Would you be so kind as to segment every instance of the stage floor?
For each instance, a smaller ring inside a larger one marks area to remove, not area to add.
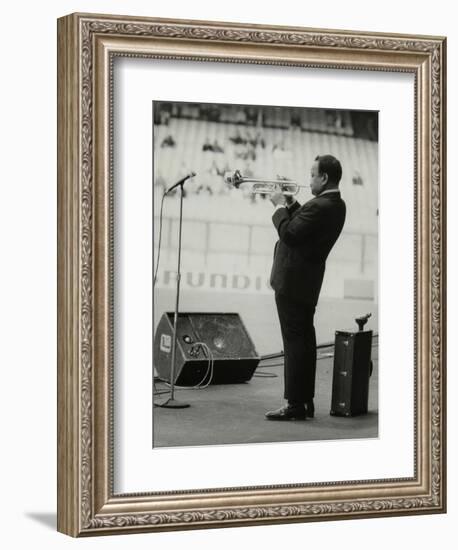
[[[175,399],[191,404],[189,408],[181,409],[153,408],[153,447],[201,446],[231,444],[246,444],[276,442],[378,438],[378,348],[375,344],[372,349],[373,369],[369,387],[369,414],[352,417],[336,417],[330,415],[332,384],[333,348],[324,349],[319,355],[317,367],[315,407],[315,418],[304,421],[279,422],[265,420],[264,413],[283,405],[283,381],[281,359],[262,362],[249,382],[242,384],[212,385],[204,389],[175,389]],[[155,381],[155,401],[160,403],[166,400],[168,387],[164,382]]]

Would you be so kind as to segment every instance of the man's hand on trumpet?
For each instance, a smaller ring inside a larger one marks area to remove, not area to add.
[[[270,200],[275,207],[280,206],[286,206],[286,199],[285,195],[282,194],[281,190],[278,190],[270,196]]]
[[[288,207],[292,205],[296,200],[293,195],[287,195],[283,194],[283,191],[281,183],[276,185],[276,192],[271,195],[270,199],[272,203],[275,207],[280,206],[284,206]],[[291,181],[290,179],[285,177],[286,176],[277,175],[277,180],[281,180],[286,182]]]

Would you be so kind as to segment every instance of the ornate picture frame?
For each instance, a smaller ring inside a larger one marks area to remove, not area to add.
[[[58,20],[58,530],[74,537],[135,532],[191,529],[446,512],[445,363],[445,261],[445,142],[446,40],[442,37],[397,35],[201,21],[187,21],[109,15],[73,14]],[[415,80],[414,161],[415,206],[414,225],[415,310],[414,315],[414,475],[407,478],[297,483],[293,485],[269,485],[115,494],[113,488],[113,385],[114,339],[113,328],[113,233],[116,222],[112,206],[113,180],[113,60],[118,57],[341,69],[412,74]]]

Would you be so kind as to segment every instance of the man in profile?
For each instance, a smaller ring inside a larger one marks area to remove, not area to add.
[[[266,413],[267,420],[303,420],[314,417],[314,401],[316,366],[316,340],[314,324],[314,316],[324,276],[326,259],[340,234],[344,224],[346,213],[346,206],[340,195],[339,185],[342,175],[341,163],[331,155],[316,156],[311,171],[310,189],[314,197],[302,206],[292,197],[279,192],[272,195],[270,200],[276,208],[272,219],[280,237],[275,246],[273,266],[271,276],[271,285],[274,290],[277,309],[282,334],[284,354],[284,394],[287,404],[279,409]]]

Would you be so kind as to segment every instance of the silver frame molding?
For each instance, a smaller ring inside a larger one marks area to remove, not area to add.
[[[396,35],[217,22],[174,20],[87,14],[74,14],[58,19],[58,530],[72,536],[84,536],[136,532],[193,529],[445,512],[446,493],[445,374],[446,267],[445,216],[445,97],[446,41],[444,37]],[[331,68],[413,73],[415,80],[415,259],[415,425],[414,444],[415,476],[404,479],[233,488],[118,495],[113,493],[112,412],[113,346],[112,313],[113,244],[112,173],[112,61],[118,56]]]

